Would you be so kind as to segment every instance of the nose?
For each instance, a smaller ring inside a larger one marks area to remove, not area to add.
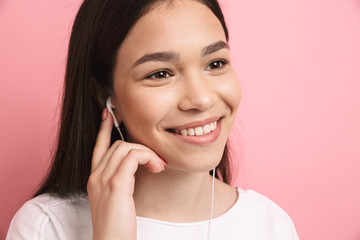
[[[182,90],[183,93],[178,105],[180,110],[186,111],[190,110],[201,111],[205,111],[213,107],[215,103],[217,98],[216,89],[212,86],[211,81],[204,76],[196,75],[184,77],[183,81]]]

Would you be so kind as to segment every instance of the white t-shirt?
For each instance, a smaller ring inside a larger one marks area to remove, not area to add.
[[[10,225],[6,240],[19,240],[23,239],[32,240],[71,240],[92,239],[92,229],[91,216],[87,196],[75,200],[58,198],[49,194],[43,194],[25,203],[19,210],[14,217]],[[210,238],[212,240],[299,240],[294,226],[288,215],[278,206],[267,198],[251,190],[244,191],[238,187],[238,197],[236,203],[227,212],[220,216],[212,219],[211,223]],[[175,223],[140,217],[137,217],[138,240],[203,240],[207,239],[208,229],[208,221],[204,221],[184,223]]]

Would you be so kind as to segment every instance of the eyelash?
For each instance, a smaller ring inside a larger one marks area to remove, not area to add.
[[[147,79],[155,79],[153,80],[159,79],[163,79],[168,78],[174,76],[169,71],[165,70],[162,70],[155,72],[145,77]],[[223,59],[219,59],[211,62],[206,66],[205,70],[217,70],[224,67],[224,66],[229,63],[225,60]],[[216,63],[215,68],[211,68],[211,65]],[[220,66],[221,67],[216,67],[216,66]],[[158,75],[160,74],[161,76]],[[218,64],[220,65],[217,65]]]
[[[158,79],[162,79],[167,78],[173,76],[169,71],[165,70],[160,70],[162,71],[158,71],[151,74],[145,77],[147,79],[154,79],[154,80]],[[163,76],[157,77],[155,76],[159,74],[163,74]],[[164,75],[167,75],[165,78]]]
[[[221,68],[223,68],[228,62],[226,60],[222,59],[217,59],[219,60],[215,60],[209,63],[207,67],[204,69],[209,70],[215,70],[220,69],[218,68],[213,68],[215,69],[209,68],[212,64],[216,63],[216,64],[220,63],[220,67]]]

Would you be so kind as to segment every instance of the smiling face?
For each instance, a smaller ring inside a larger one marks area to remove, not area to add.
[[[221,159],[226,142],[235,117],[240,100],[240,88],[237,77],[230,63],[230,54],[223,29],[218,19],[206,6],[196,1],[175,1],[171,4],[161,4],[139,19],[118,50],[114,75],[113,94],[112,99],[117,119],[124,123],[132,141],[146,145],[154,151],[168,163],[168,168],[172,168],[192,172],[208,171],[217,165]]]

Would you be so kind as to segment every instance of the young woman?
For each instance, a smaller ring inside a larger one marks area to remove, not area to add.
[[[7,239],[113,239],[121,240],[144,239],[222,239],[298,239],[292,221],[278,206],[259,194],[230,186],[230,169],[226,149],[226,144],[240,100],[240,86],[236,75],[231,65],[227,30],[222,13],[216,0],[135,0],[131,1],[95,0],[85,0],[76,17],[70,41],[60,130],[56,154],[49,174],[34,198],[26,203],[18,212],[11,223]],[[119,133],[113,125],[120,122]],[[126,138],[122,141],[120,133]],[[216,181],[212,176],[215,171]]]

